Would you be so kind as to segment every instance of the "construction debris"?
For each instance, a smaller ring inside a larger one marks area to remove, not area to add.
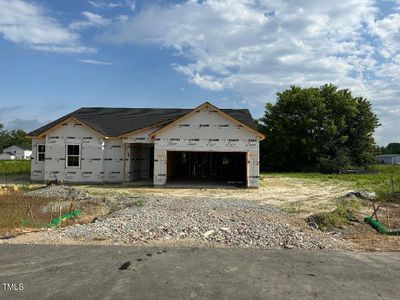
[[[371,217],[365,217],[364,220],[367,223],[371,225],[371,227],[378,231],[380,234],[391,235],[400,235],[400,229],[394,230],[388,230],[381,224],[375,219],[374,219]]]
[[[376,199],[376,194],[375,192],[359,191],[350,190],[343,193],[343,197],[350,197],[367,200],[372,200]]]

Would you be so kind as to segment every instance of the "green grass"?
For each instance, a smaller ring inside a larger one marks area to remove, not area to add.
[[[360,210],[361,204],[359,200],[353,199],[349,200],[345,199],[338,199],[336,209],[332,211],[319,214],[312,217],[312,221],[316,223],[322,230],[331,230],[335,228],[341,228],[349,223],[348,218]]]
[[[28,174],[30,173],[31,165],[31,161],[29,160],[1,160],[0,163],[0,175],[11,174]]]
[[[359,174],[333,174],[311,173],[304,173],[300,172],[296,173],[263,173],[262,175],[277,177],[288,177],[313,181],[319,181],[322,183],[342,184],[357,189],[377,192],[378,193],[387,191],[392,188],[392,178],[395,185],[395,190],[400,191],[400,165],[376,165],[370,170],[377,171],[377,173]]]

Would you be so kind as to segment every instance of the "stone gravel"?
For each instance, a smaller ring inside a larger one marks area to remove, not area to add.
[[[137,199],[133,198],[129,200],[121,198],[120,201],[132,201],[132,206],[114,212],[105,217],[97,219],[94,223],[79,225],[75,225],[50,233],[62,237],[75,239],[81,241],[107,240],[112,243],[123,244],[148,243],[157,241],[184,242],[191,244],[206,244],[210,246],[219,246],[263,248],[334,249],[344,248],[345,242],[339,238],[314,230],[306,226],[305,222],[277,209],[246,200],[236,199],[230,199],[206,198],[197,196],[191,197],[175,197],[155,195],[146,195],[141,200],[139,206],[135,205]]]
[[[50,186],[37,189],[26,193],[27,195],[35,197],[43,197],[63,199],[68,199],[82,200],[89,199],[90,195],[89,194],[85,192],[70,186],[62,185],[50,185]]]

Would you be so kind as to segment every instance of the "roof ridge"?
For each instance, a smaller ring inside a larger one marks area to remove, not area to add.
[[[98,106],[83,106],[85,107],[81,107],[77,110],[84,109],[142,109],[161,110],[191,110],[194,108],[180,108],[170,107],[171,108],[163,107],[165,108],[158,107],[160,108],[154,107],[116,107]]]
[[[195,108],[186,108],[166,107],[116,107],[98,106],[83,106],[76,110],[71,113],[74,113],[82,109],[130,109],[134,110],[138,109],[157,110],[192,110]],[[220,108],[220,110],[229,110],[233,111],[238,110],[244,110],[249,111],[249,109],[247,108]]]

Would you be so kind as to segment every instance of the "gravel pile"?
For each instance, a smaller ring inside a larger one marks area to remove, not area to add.
[[[28,192],[27,195],[35,197],[61,198],[62,199],[71,199],[82,200],[90,198],[89,194],[80,190],[74,188],[69,186],[61,185],[50,185],[50,186],[32,191]]]
[[[237,247],[272,248],[289,248],[312,249],[335,248],[343,242],[329,235],[314,231],[305,226],[300,226],[292,221],[293,217],[273,208],[241,200],[206,199],[193,197],[188,198],[162,197],[158,196],[146,199],[142,207],[134,206],[117,211],[104,218],[98,219],[95,223],[82,225],[75,225],[53,234],[60,234],[64,237],[82,240],[98,240],[105,239],[115,243],[129,244],[140,242],[147,242],[163,240],[205,243],[211,245],[221,245]]]

